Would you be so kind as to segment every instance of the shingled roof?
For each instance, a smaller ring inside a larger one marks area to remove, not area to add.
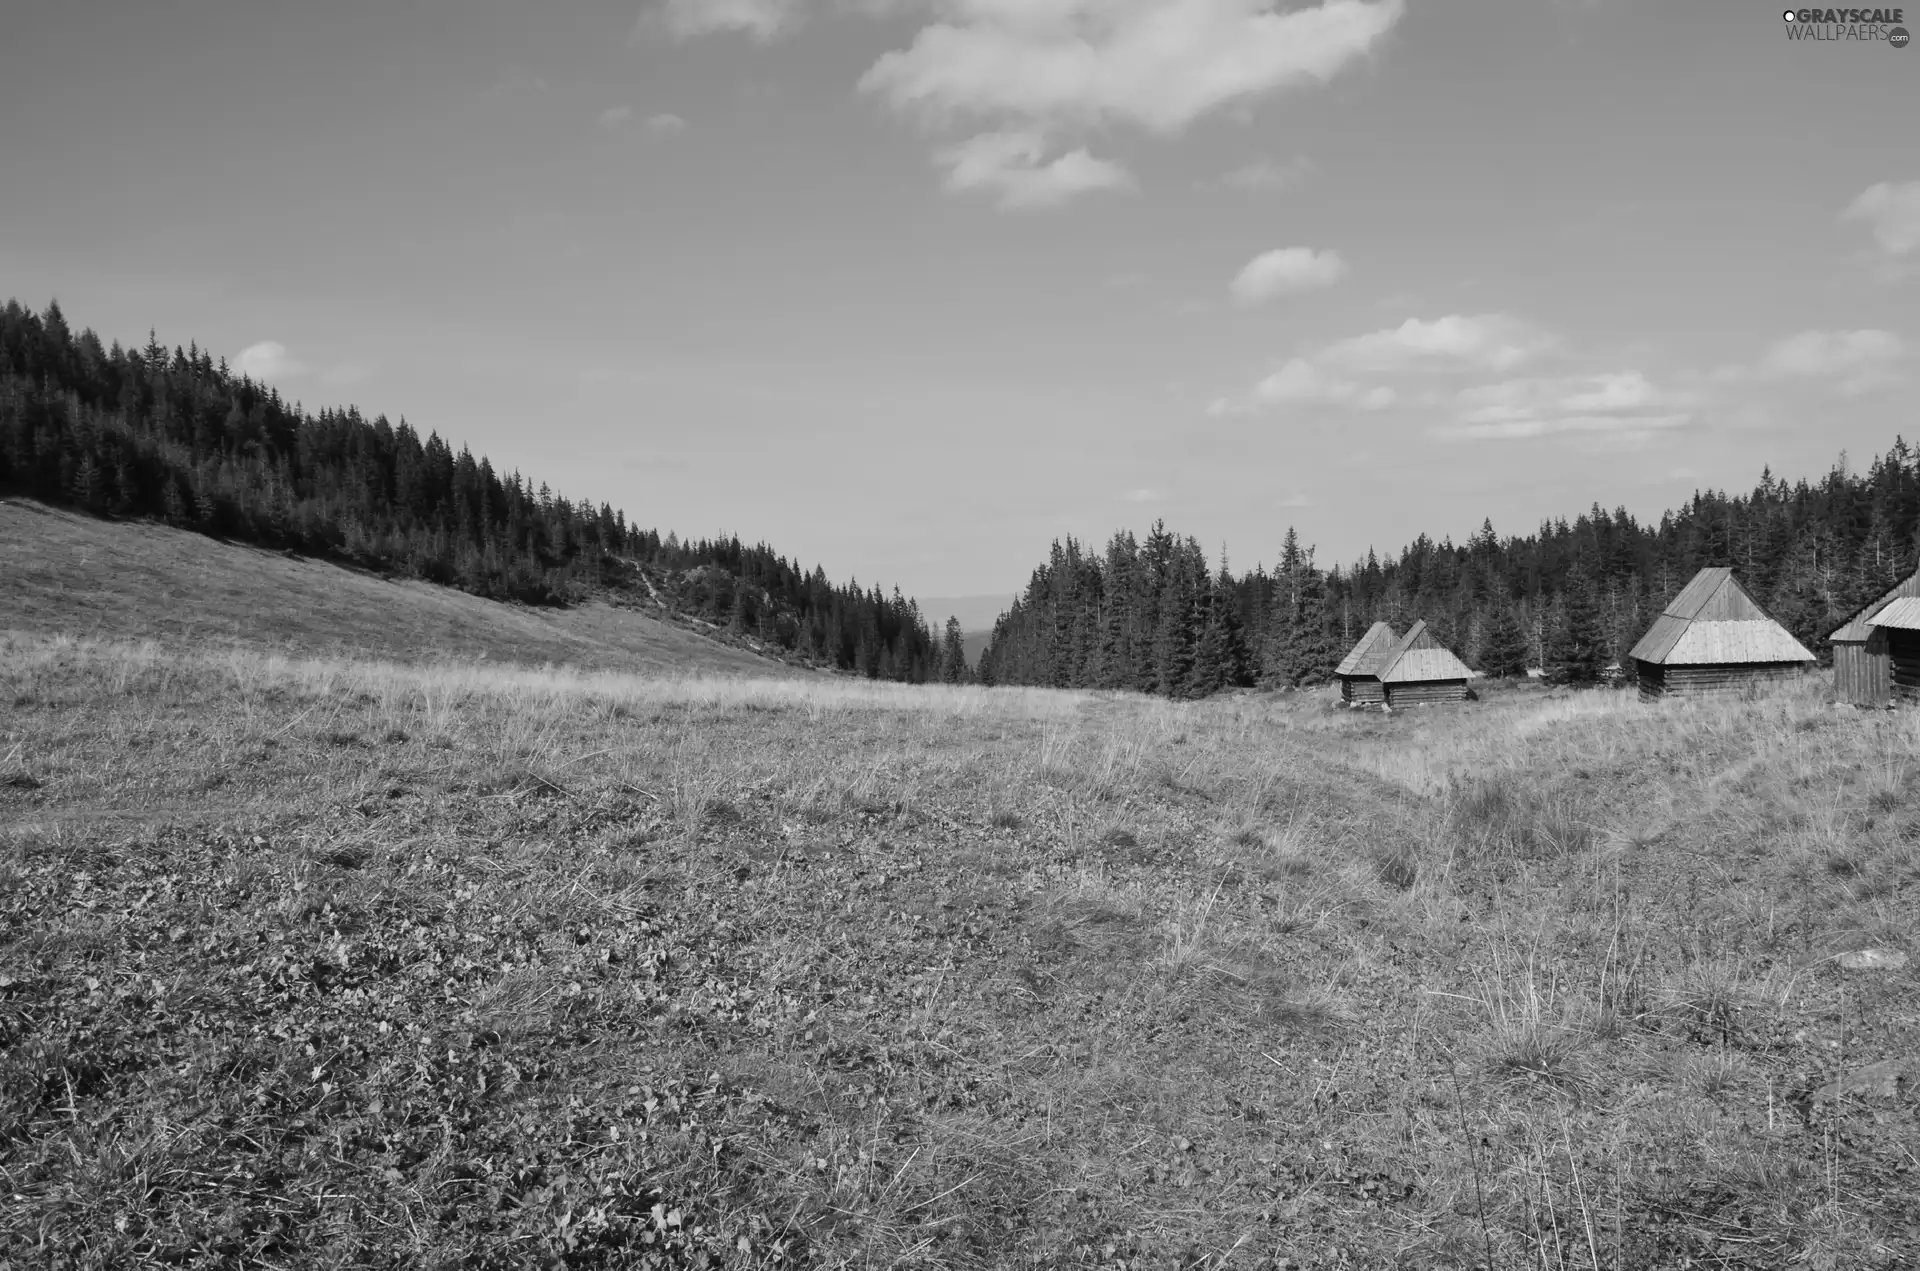
[[[1389,623],[1378,621],[1372,625],[1335,669],[1336,676],[1377,676],[1380,664],[1399,642]]]
[[[1398,683],[1465,680],[1471,677],[1471,671],[1452,652],[1439,645],[1428,632],[1424,620],[1418,620],[1387,654],[1376,673],[1383,683]]]
[[[1872,617],[1865,621],[1868,627],[1884,627],[1905,630],[1920,630],[1920,598],[1908,596],[1894,599],[1883,607]]]
[[[1704,567],[1674,599],[1631,650],[1630,658],[1657,665],[1716,665],[1815,661],[1815,656],[1765,612],[1725,567]]]
[[[1920,596],[1920,572],[1916,572],[1873,600],[1855,610],[1846,623],[1830,635],[1829,640],[1836,642],[1864,642],[1869,636],[1869,626],[1878,625],[1873,620],[1882,610],[1900,598]]]

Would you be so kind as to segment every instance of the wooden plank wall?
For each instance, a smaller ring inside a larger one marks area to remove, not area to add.
[[[1664,668],[1659,664],[1636,660],[1635,664],[1639,696],[1642,701],[1654,701],[1664,695]]]
[[[1838,700],[1864,707],[1884,707],[1890,703],[1891,665],[1884,633],[1877,631],[1866,642],[1838,641],[1833,644],[1835,692]]]
[[[1467,687],[1466,682],[1462,681],[1420,681],[1386,686],[1388,704],[1392,706],[1434,704],[1466,700]]]
[[[1349,703],[1374,704],[1385,701],[1384,688],[1381,682],[1375,679],[1362,679],[1342,678],[1342,699]]]
[[[1888,636],[1888,649],[1890,668],[1890,690],[1892,699],[1905,703],[1911,703],[1920,698],[1920,633],[1905,631],[1889,631]]]
[[[1793,663],[1690,666],[1660,666],[1642,662],[1637,664],[1640,700],[1651,701],[1670,696],[1690,697],[1734,695],[1763,689],[1771,684],[1793,680],[1806,673],[1802,665]],[[1920,671],[1920,658],[1916,658],[1916,669]]]
[[[1797,663],[1692,666],[1664,667],[1664,694],[1671,696],[1718,696],[1762,689],[1771,684],[1798,678],[1805,671]]]

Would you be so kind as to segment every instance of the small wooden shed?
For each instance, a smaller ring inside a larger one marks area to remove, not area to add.
[[[1798,675],[1816,662],[1814,655],[1766,613],[1733,576],[1729,567],[1702,568],[1630,651],[1642,700],[1653,700],[1666,695],[1699,695],[1739,691]]]
[[[1399,640],[1388,623],[1380,621],[1374,623],[1336,667],[1335,676],[1340,680],[1342,700],[1350,704],[1377,704],[1386,701],[1384,686],[1379,677],[1380,666]]]
[[[1434,639],[1423,620],[1419,620],[1394,644],[1380,664],[1378,675],[1388,705],[1394,707],[1466,700],[1471,672],[1461,660]]]
[[[1892,699],[1902,703],[1911,703],[1920,698],[1920,597],[1896,597],[1866,622],[1876,637],[1880,637],[1888,665],[1888,690]]]
[[[1893,679],[1888,645],[1892,629],[1878,627],[1871,621],[1892,603],[1903,598],[1920,597],[1920,570],[1853,613],[1845,624],[1831,634],[1835,687],[1838,700],[1864,707],[1884,707],[1891,704]]]

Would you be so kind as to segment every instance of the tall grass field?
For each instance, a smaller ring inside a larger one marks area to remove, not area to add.
[[[1643,705],[1627,693],[1493,689],[1467,704],[1386,715],[1343,711],[1326,694],[1246,695],[1184,705],[1128,696],[888,685],[828,678],[654,678],[454,660],[399,661],[18,631],[0,636],[0,1264],[11,1266],[1428,1268],[1909,1267],[1920,1245],[1920,985],[1912,962],[1920,887],[1920,725],[1913,714],[1843,710],[1818,678],[1751,700]]]

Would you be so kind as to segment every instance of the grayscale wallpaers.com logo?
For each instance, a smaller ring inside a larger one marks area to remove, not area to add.
[[[1873,42],[1882,41],[1897,49],[1904,49],[1910,41],[1910,35],[1904,24],[1904,11],[1900,8],[1861,9],[1857,8],[1803,8],[1783,10],[1789,39],[1816,42],[1843,41]]]

